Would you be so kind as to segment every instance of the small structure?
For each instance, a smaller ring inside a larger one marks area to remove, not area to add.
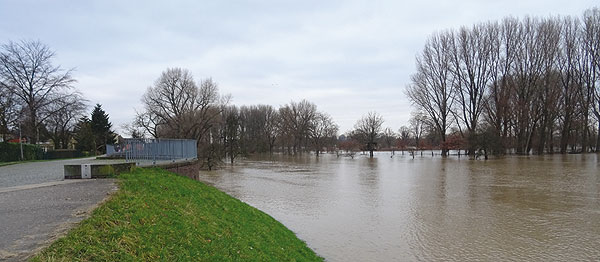
[[[131,171],[132,168],[135,167],[135,163],[88,163],[90,164],[70,165],[64,165],[64,175],[65,179],[88,179],[105,178],[114,177],[122,172],[126,172]]]

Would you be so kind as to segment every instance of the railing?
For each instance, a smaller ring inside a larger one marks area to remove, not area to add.
[[[124,142],[119,150],[121,154],[125,154],[126,162],[141,161],[152,161],[156,164],[156,161],[177,160],[188,160],[197,159],[197,149],[196,140],[184,139],[124,139]]]

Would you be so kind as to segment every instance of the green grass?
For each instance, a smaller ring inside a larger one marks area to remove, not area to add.
[[[268,215],[212,187],[197,181],[159,169],[138,169],[130,173],[124,173],[119,176],[120,190],[92,213],[91,217],[85,220],[63,237],[32,259],[34,261],[323,261],[319,257],[289,230],[280,223]]]

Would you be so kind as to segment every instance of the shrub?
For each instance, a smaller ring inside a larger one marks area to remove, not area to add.
[[[21,160],[20,157],[21,154],[20,149],[20,143],[12,143],[2,142],[0,145],[0,162],[4,162],[17,161]],[[43,155],[44,155],[43,151],[39,146],[35,145],[27,144],[23,144],[23,154],[24,160],[33,160],[42,159]]]

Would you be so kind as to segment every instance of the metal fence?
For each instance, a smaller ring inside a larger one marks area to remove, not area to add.
[[[124,139],[124,142],[117,151],[125,155],[126,162],[137,161],[152,161],[156,164],[156,161],[181,160],[188,160],[197,159],[197,147],[196,140],[184,139],[128,139]]]

